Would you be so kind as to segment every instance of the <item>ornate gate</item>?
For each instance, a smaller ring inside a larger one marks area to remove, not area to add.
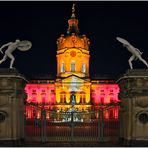
[[[40,116],[34,114],[33,118],[29,118],[28,115],[25,115],[25,140],[28,141],[52,142],[67,142],[71,143],[76,142],[110,142],[117,141],[119,136],[119,122],[118,113],[117,116],[113,118],[109,113],[113,110],[119,110],[119,106],[99,107],[98,109],[88,112],[64,112],[50,111],[43,106],[41,107],[36,106],[32,106],[33,110],[41,114],[40,115]]]

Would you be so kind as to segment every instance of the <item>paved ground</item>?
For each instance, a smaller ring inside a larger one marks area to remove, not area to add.
[[[19,143],[21,142],[16,142],[0,141],[0,146],[14,147],[18,146],[16,147],[124,147],[128,146],[137,147],[148,147],[148,141],[138,141],[134,142],[134,140],[131,144],[131,142],[129,143],[128,141],[127,145],[116,143],[118,142],[101,142],[103,143],[99,142],[98,143],[92,142],[77,142],[75,141],[74,143],[66,142],[67,141],[63,142],[48,142],[44,143],[40,142],[25,142]]]
[[[76,143],[78,142],[73,143],[61,142],[63,143],[58,142],[60,143],[55,142],[57,143],[53,142],[48,143],[50,142],[46,143],[26,143],[21,146],[27,146],[28,147],[32,146],[35,147],[33,146],[44,147],[100,147],[98,146],[103,147],[108,147],[117,146],[121,146],[119,144],[115,143],[87,143],[89,142],[81,143]]]

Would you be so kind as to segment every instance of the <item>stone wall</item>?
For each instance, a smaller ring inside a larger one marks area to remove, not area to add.
[[[25,84],[27,81],[23,76],[14,69],[0,69],[0,141],[8,141],[6,140],[12,141],[24,139],[24,100],[26,97],[24,90]]]
[[[129,70],[117,80],[118,85],[119,83],[120,91],[119,97],[121,100],[121,109],[120,134],[120,138],[124,139],[124,140],[129,142],[134,141],[147,141],[148,143],[148,70]]]

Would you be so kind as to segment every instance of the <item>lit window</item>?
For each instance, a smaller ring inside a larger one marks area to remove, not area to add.
[[[36,90],[32,90],[32,93],[36,93]]]
[[[60,95],[61,102],[60,100],[60,102],[65,104],[66,102],[66,93],[65,92],[61,92]]]
[[[51,90],[51,93],[55,93],[55,90]]]
[[[61,72],[65,72],[65,67],[63,62],[61,65]]]
[[[72,62],[71,65],[71,72],[75,72],[76,68],[75,67],[75,62]]]
[[[114,102],[114,98],[112,97],[110,97],[110,102],[113,103]]]
[[[85,73],[86,72],[86,68],[84,62],[82,65],[82,72]]]
[[[86,92],[81,92],[80,95],[80,103],[83,103],[81,104],[85,103],[85,101],[86,97],[84,96],[86,96],[85,93]]]
[[[101,97],[100,99],[100,103],[103,104],[104,104],[104,97]]]
[[[47,91],[43,90],[42,89],[42,93],[45,93]]]
[[[37,100],[37,94],[36,93],[32,93],[32,97],[31,102],[34,102],[34,104]]]
[[[100,90],[100,92],[104,92],[104,90]]]

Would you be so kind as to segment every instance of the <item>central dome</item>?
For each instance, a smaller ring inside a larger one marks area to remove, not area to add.
[[[73,33],[69,36],[65,36],[62,34],[60,38],[57,39],[57,42],[58,50],[65,48],[74,48],[72,47],[78,48],[82,48],[88,50],[89,50],[89,46],[90,44],[89,40],[85,35],[79,36],[74,33]]]
[[[81,48],[87,50],[89,50],[89,47],[90,43],[88,38],[84,35],[80,35],[79,33],[78,22],[79,22],[77,18],[76,20],[75,14],[74,11],[75,13],[75,7],[74,9],[75,4],[73,4],[72,9],[72,13],[71,17],[68,21],[68,25],[69,25],[67,30],[67,34],[66,35],[62,34],[57,40],[57,50],[60,50],[64,48]]]

